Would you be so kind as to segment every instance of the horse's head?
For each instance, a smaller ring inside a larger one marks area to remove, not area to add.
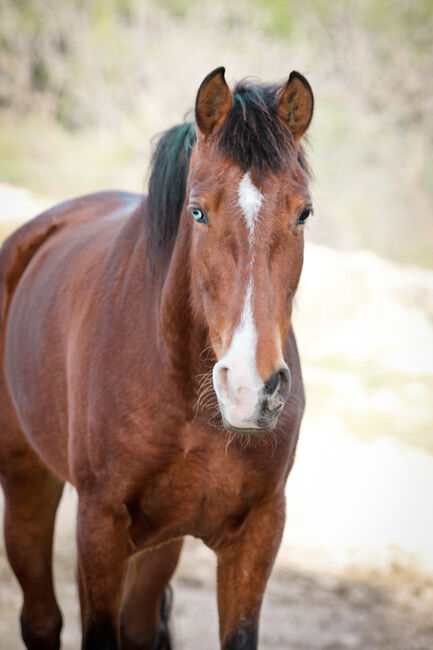
[[[195,308],[203,313],[209,329],[210,342],[218,360],[213,369],[213,383],[226,428],[243,433],[258,433],[271,430],[275,425],[290,392],[291,379],[290,370],[284,359],[284,350],[291,324],[292,305],[303,263],[303,228],[312,208],[307,186],[308,174],[300,141],[310,122],[313,110],[313,96],[308,81],[293,71],[284,87],[259,86],[244,82],[238,85],[232,94],[224,78],[224,68],[219,68],[206,77],[198,92],[195,111],[197,140],[191,155],[186,200],[193,228],[192,254],[193,297]]]

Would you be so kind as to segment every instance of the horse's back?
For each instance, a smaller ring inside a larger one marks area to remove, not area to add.
[[[63,202],[38,215],[11,234],[4,242],[0,249],[0,325],[2,333],[2,342],[4,342],[4,327],[6,320],[8,308],[16,287],[28,264],[42,245],[56,233],[68,227],[74,229],[104,217],[110,219],[121,218],[126,216],[141,203],[142,197],[137,194],[114,191],[108,191],[88,195]]]
[[[62,345],[58,325],[59,315],[68,296],[68,285],[81,276],[81,289],[85,292],[95,260],[103,256],[130,214],[140,206],[142,199],[140,195],[121,192],[103,192],[74,199],[55,206],[22,226],[5,241],[0,250],[0,334],[2,363],[0,369],[0,441],[6,455],[8,447],[17,450],[27,443],[21,430],[26,431],[26,421],[39,421],[40,430],[56,421],[64,425],[66,414],[66,381],[59,357],[59,350]],[[63,474],[67,473],[64,454],[60,454],[58,446],[51,459],[53,468]],[[57,382],[56,395],[50,395],[50,391],[39,384],[41,377],[48,375]],[[76,293],[70,300],[80,301],[80,296]],[[68,353],[64,348],[61,356]]]

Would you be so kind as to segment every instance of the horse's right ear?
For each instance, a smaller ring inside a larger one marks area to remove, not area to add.
[[[286,123],[296,140],[300,139],[307,129],[312,119],[314,104],[314,98],[310,85],[304,76],[293,70],[286,84],[281,91],[277,103],[277,110],[282,120]]]
[[[199,132],[205,139],[224,121],[231,109],[232,105],[232,97],[230,89],[225,80],[224,76],[225,68],[219,67],[207,75],[199,88],[196,100],[195,113],[196,122]]]

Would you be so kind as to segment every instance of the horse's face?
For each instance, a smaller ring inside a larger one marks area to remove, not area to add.
[[[231,108],[232,98],[220,71],[204,81],[198,95],[196,110],[198,139],[191,158],[187,198],[190,217],[193,224],[192,265],[196,291],[208,325],[211,344],[218,360],[213,369],[213,383],[225,425],[232,430],[247,433],[258,433],[271,430],[275,425],[290,392],[290,369],[285,362],[283,352],[290,327],[293,298],[299,281],[303,258],[303,225],[311,210],[311,200],[307,186],[307,177],[296,151],[296,136],[291,136],[294,155],[289,169],[259,173],[253,169],[245,171],[217,145],[211,133],[221,125]],[[309,86],[297,77],[283,89],[279,101],[284,103],[284,114],[288,116],[287,95],[297,96],[310,93]],[[302,96],[301,100],[307,103],[307,117],[292,109],[298,121],[303,118],[302,134],[311,119],[312,101]]]

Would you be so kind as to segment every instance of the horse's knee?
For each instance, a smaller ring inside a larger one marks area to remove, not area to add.
[[[28,650],[59,650],[60,646],[60,635],[62,627],[62,617],[60,611],[57,606],[51,612],[42,612],[44,611],[33,612],[24,606],[21,613],[21,632],[23,640]]]

